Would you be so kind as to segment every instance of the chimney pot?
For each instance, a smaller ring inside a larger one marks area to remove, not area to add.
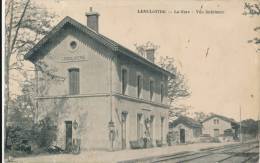
[[[146,56],[147,60],[148,60],[153,63],[154,63],[155,59],[155,55],[154,57],[155,53],[155,49],[153,48],[149,48],[147,49],[146,50]]]
[[[95,12],[94,12],[92,7],[90,7],[89,10],[90,11],[86,13],[87,21],[87,26],[93,30],[97,32],[98,32],[99,23],[98,22],[99,13]]]

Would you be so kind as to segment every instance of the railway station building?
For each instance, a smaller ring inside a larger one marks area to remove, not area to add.
[[[36,69],[37,105],[37,120],[40,120],[48,115],[53,118],[57,127],[57,136],[56,145],[66,149],[71,142],[80,141],[81,149],[90,150],[94,149],[107,150],[111,149],[116,150],[125,149],[130,147],[129,142],[144,137],[147,133],[155,145],[156,140],[160,140],[166,145],[166,137],[168,130],[168,119],[169,103],[167,97],[167,80],[172,74],[158,66],[154,62],[154,49],[147,49],[145,58],[99,33],[99,13],[91,11],[86,13],[87,21],[87,25],[84,25],[69,17],[66,17],[60,22],[24,56],[28,60],[34,64]],[[46,81],[46,73],[43,69],[48,70],[47,72],[52,75]]]

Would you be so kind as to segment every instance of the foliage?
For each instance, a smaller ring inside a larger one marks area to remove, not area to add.
[[[137,140],[128,142],[130,143],[131,150],[132,149],[139,149],[144,148],[144,143],[143,139],[139,139]]]
[[[49,32],[52,27],[52,23],[56,15],[50,13],[45,9],[35,4],[30,0],[6,0],[5,3],[6,8],[5,13],[5,63],[4,61],[5,70],[4,68],[5,78],[5,129],[7,129],[7,120],[9,112],[10,88],[9,89],[10,79],[10,71],[25,73],[24,72],[29,70],[24,70],[24,57],[23,59],[24,54],[36,44],[43,36]],[[4,138],[7,138],[6,134]],[[30,70],[31,71],[35,70]]]
[[[252,119],[247,119],[242,121],[241,120],[242,129],[242,133],[251,135],[256,136],[258,131],[258,125],[257,121],[256,121]]]
[[[162,140],[156,140],[156,146],[158,147],[162,147],[163,143],[162,144]]]
[[[57,137],[56,132],[57,134],[57,126],[56,126],[54,121],[48,116],[41,120],[39,124],[36,125],[34,129],[35,129],[36,135],[37,136],[36,143],[37,143],[39,147],[44,147],[44,148],[48,147],[55,141]]]
[[[175,61],[173,57],[167,57],[169,56],[164,57],[160,57],[160,60],[158,64],[163,68],[175,75],[168,78],[168,97],[171,103],[180,98],[186,97],[190,95],[191,92],[190,91],[187,85],[187,83],[183,74],[180,73],[175,65]]]
[[[260,2],[258,1],[257,3],[253,3],[245,2],[244,5],[244,11],[243,15],[254,17],[252,16],[260,16]],[[248,40],[248,43],[252,43],[258,46],[257,50],[256,51],[256,52],[260,52],[259,43],[260,45],[260,39],[259,37],[255,37],[255,38]],[[258,26],[253,29],[255,30],[253,31],[258,32],[258,36],[260,31],[260,26]]]
[[[173,57],[169,57],[168,56],[164,57],[160,57],[159,60],[159,61],[157,64],[164,69],[172,73],[173,75],[168,78],[168,97],[171,103],[180,98],[186,97],[190,95],[190,92],[185,79],[184,75],[180,73],[175,65],[175,61]],[[145,51],[150,48],[156,49],[154,50],[156,51],[159,47],[159,46],[154,44],[149,41],[145,44],[139,45],[135,44],[136,49],[139,54],[144,57],[145,57]]]
[[[149,41],[144,44],[140,45],[139,46],[136,42],[134,45],[138,53],[139,54],[144,57],[146,57],[146,50],[149,49],[154,49],[156,51],[159,47],[160,46],[156,45],[153,43]]]
[[[181,116],[189,116],[191,114],[189,110],[193,107],[185,105],[178,105],[180,106],[171,107],[169,111],[169,114],[170,120],[176,120],[179,116],[183,115]]]
[[[195,116],[194,117],[195,120],[201,122],[205,119],[211,116],[212,115],[214,114],[212,113],[207,114],[203,112],[194,112]]]
[[[167,133],[167,137],[166,138],[168,146],[171,146],[176,139],[176,133],[172,132],[174,131],[170,131]]]

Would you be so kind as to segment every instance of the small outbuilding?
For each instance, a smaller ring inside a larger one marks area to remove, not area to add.
[[[203,120],[202,123],[203,126],[202,131],[203,134],[210,135],[211,137],[220,138],[224,136],[225,137],[233,137],[233,139],[236,139],[238,137],[238,133],[239,125],[235,120],[221,115],[214,114],[209,117]]]
[[[196,121],[193,119],[189,117],[185,116],[181,116],[176,119],[176,120],[171,123],[170,124],[170,131],[172,131],[176,136],[175,142],[178,143],[190,143],[197,142],[199,139],[200,134],[201,136],[202,130],[202,126],[200,122]]]

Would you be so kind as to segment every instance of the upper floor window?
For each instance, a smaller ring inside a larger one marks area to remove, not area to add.
[[[142,76],[141,75],[137,75],[137,97],[140,98],[141,97],[142,89]]]
[[[218,119],[214,119],[214,124],[219,124],[219,120]]]
[[[164,98],[164,86],[165,85],[161,84],[161,93],[160,91],[161,97],[161,104],[163,102]]]
[[[80,90],[78,89],[80,89],[79,76],[79,69],[77,68],[71,68],[73,69],[69,69],[69,94],[79,94]]]
[[[150,94],[150,100],[152,101],[153,100],[154,90],[154,81],[152,80],[151,79],[149,84]]]
[[[125,95],[126,94],[127,84],[127,70],[126,69],[122,69],[122,94]]]

